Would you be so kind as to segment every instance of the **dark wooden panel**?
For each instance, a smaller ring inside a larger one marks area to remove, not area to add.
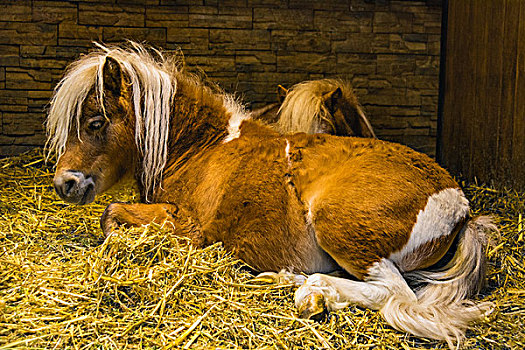
[[[484,159],[486,162],[486,147],[481,148],[477,146],[477,141],[481,139],[486,139],[485,128],[479,128],[479,119],[475,116],[486,116],[485,122],[488,123],[493,117],[487,113],[488,101],[488,97],[475,93],[471,90],[466,90],[469,95],[468,103],[473,105],[469,106],[469,114],[475,118],[467,118],[468,132],[470,136],[469,140],[468,149],[472,151],[467,154],[465,167],[468,167],[468,173],[472,174],[476,174],[484,171]],[[487,76],[486,72],[487,62],[487,47],[489,27],[488,12],[490,6],[479,6],[476,1],[471,1],[471,8],[472,24],[474,28],[478,28],[476,40],[471,40],[472,44],[472,54],[471,59],[473,71],[471,76],[470,85],[475,87],[487,85]],[[467,35],[471,33],[466,29]]]
[[[493,1],[487,7],[489,16],[488,19],[490,21],[488,27],[492,28],[492,31],[488,31],[486,56],[487,62],[484,72],[487,76],[486,84],[493,92],[487,95],[487,108],[486,113],[488,117],[484,124],[485,128],[479,128],[482,133],[479,139],[484,140],[486,146],[482,148],[484,150],[482,158],[477,160],[480,164],[488,164],[489,168],[488,173],[491,179],[504,178],[505,174],[498,174],[498,169],[502,168],[500,162],[498,147],[501,138],[499,133],[502,113],[502,106],[501,102],[505,86],[503,80],[505,64],[509,65],[505,57],[505,43],[506,29],[514,27],[516,25],[505,21],[505,15],[508,11],[507,10],[508,1]],[[510,63],[511,68],[516,63]],[[478,165],[475,169],[479,169]],[[480,172],[475,170],[476,173]]]
[[[502,89],[502,95],[500,103],[501,107],[501,113],[497,129],[494,130],[498,139],[498,146],[497,151],[498,159],[496,173],[498,179],[512,179],[512,173],[511,171],[512,165],[513,122],[515,110],[516,88],[517,40],[518,42],[519,16],[519,2],[514,0],[507,0],[505,4],[505,16],[503,24],[505,29],[503,38],[499,39],[504,42],[503,54]]]
[[[441,133],[438,160],[453,173],[471,181],[476,180],[486,183],[492,183],[499,187],[510,186],[525,190],[525,4],[518,0],[487,0],[482,2],[475,0],[450,0],[447,7],[447,35],[444,72],[441,83],[443,90],[441,105],[440,127]]]
[[[525,5],[523,1],[520,1],[520,8],[519,15],[520,20],[519,27],[518,46],[517,51],[518,55],[516,71],[517,80],[516,89],[516,105],[514,113],[513,127],[512,168],[512,178],[523,178],[523,176],[525,165]]]

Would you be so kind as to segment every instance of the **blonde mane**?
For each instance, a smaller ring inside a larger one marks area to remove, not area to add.
[[[119,64],[129,84],[132,88],[131,97],[136,120],[135,127],[135,140],[139,151],[143,157],[142,179],[146,195],[150,194],[159,182],[167,160],[169,124],[171,104],[177,88],[177,83],[174,73],[178,71],[181,65],[181,59],[175,55],[167,56],[156,50],[148,50],[142,45],[130,41],[129,48],[109,47],[96,43],[97,49],[70,65],[65,75],[55,88],[46,124],[48,139],[46,145],[48,152],[48,158],[54,153],[58,160],[65,151],[67,139],[75,122],[79,138],[79,122],[83,104],[89,92],[94,89],[104,114],[103,67],[107,57],[115,59]]]

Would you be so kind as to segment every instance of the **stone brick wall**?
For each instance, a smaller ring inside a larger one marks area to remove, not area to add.
[[[92,41],[119,42],[125,39],[144,41],[168,49],[182,48],[188,64],[199,67],[228,91],[236,91],[243,96],[245,101],[255,107],[275,100],[276,84],[288,86],[303,80],[327,77],[339,77],[351,80],[379,137],[404,143],[431,155],[435,153],[440,42],[441,1],[333,0],[100,0],[81,1],[2,0],[0,6],[0,155],[15,154],[46,142],[43,127],[45,108],[54,87],[67,65],[92,47]]]

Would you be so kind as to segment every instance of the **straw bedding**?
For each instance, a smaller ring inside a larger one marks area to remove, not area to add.
[[[118,235],[105,239],[99,227],[99,218],[107,204],[113,201],[135,201],[137,196],[129,186],[100,197],[94,204],[81,207],[64,204],[55,194],[52,185],[52,166],[44,164],[41,150],[36,150],[17,157],[0,159],[0,348],[62,349],[215,348],[319,348],[384,349],[447,348],[445,343],[413,337],[394,330],[384,322],[378,312],[352,307],[334,313],[321,323],[296,318],[293,300],[294,287],[287,285],[272,285],[256,280],[244,264],[234,258],[219,245],[196,250],[187,240],[173,236],[161,227],[151,225],[140,229],[120,230]],[[494,301],[498,307],[488,320],[468,332],[464,347],[468,349],[525,349],[525,290],[524,269],[525,235],[523,217],[525,213],[525,196],[512,191],[499,191],[471,184],[465,188],[475,214],[494,214],[501,231],[501,237],[492,237],[492,245],[488,248],[489,264],[488,286],[479,298]]]

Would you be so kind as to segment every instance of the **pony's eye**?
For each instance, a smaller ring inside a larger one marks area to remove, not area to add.
[[[89,120],[89,124],[88,125],[89,129],[94,131],[102,128],[105,122],[104,117],[103,119],[100,115]]]

